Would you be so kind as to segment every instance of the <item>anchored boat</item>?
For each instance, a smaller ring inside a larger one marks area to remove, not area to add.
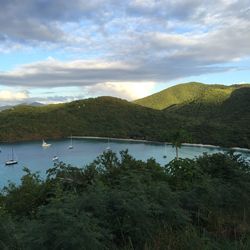
[[[18,163],[18,161],[14,159],[14,152],[12,147],[12,154],[10,155],[12,155],[11,159],[6,161],[5,164],[6,165],[13,165]]]
[[[43,139],[42,147],[46,148],[51,146],[51,144],[46,143]]]

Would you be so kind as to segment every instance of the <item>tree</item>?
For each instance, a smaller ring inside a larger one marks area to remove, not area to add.
[[[184,142],[189,139],[188,133],[184,130],[183,129],[173,132],[171,136],[170,137],[171,142],[173,147],[175,147],[176,151],[176,158],[178,161],[179,157],[179,154],[178,149],[181,148],[183,142]]]

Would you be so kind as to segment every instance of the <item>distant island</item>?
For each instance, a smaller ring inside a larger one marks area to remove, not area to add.
[[[250,148],[250,84],[236,85],[227,86],[221,85],[208,85],[201,83],[193,82],[174,86],[142,99],[131,102],[117,98],[111,97],[101,97],[75,101],[69,103],[48,105],[20,105],[4,110],[0,111],[0,142],[7,142],[33,140],[39,140],[42,138],[64,138],[70,135],[93,136],[97,136],[134,139],[142,139],[160,141],[169,141],[173,132],[183,129],[189,133],[190,137],[186,142],[191,143],[199,143],[217,145],[227,147],[239,147]]]

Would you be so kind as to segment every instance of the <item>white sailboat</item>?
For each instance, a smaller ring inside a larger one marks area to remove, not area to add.
[[[73,149],[73,145],[72,136],[71,134],[71,142],[69,146],[68,145],[68,149]]]
[[[6,161],[5,164],[6,165],[13,165],[18,163],[18,161],[14,159],[14,152],[12,147],[12,155],[11,159]]]
[[[106,147],[106,151],[110,151],[111,150],[110,143],[110,139],[108,137],[108,146]]]
[[[42,147],[46,148],[51,146],[51,144],[46,143],[43,139]]]
[[[59,157],[58,156],[54,156],[52,159],[53,162],[57,162],[59,159]]]

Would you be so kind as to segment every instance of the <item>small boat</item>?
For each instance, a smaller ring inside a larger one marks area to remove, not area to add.
[[[51,144],[46,143],[43,139],[42,147],[46,148],[51,146]]]
[[[71,134],[71,142],[69,146],[68,145],[68,149],[73,149],[73,145],[72,136]]]
[[[110,139],[108,137],[108,146],[106,147],[106,151],[111,151],[110,143]]]
[[[166,150],[164,150],[167,154],[167,150],[166,143],[164,145],[164,149]],[[163,158],[166,159],[167,157],[167,155],[163,155]]]
[[[6,161],[5,163],[6,167],[8,165],[13,165],[18,164],[18,161],[14,159],[14,152],[12,147],[12,155],[11,159]]]
[[[56,162],[57,160],[58,162],[59,158],[58,156],[54,156],[52,159],[52,161]]]
[[[18,161],[14,160],[9,160],[5,162],[6,167],[8,165],[13,165],[18,164]]]

